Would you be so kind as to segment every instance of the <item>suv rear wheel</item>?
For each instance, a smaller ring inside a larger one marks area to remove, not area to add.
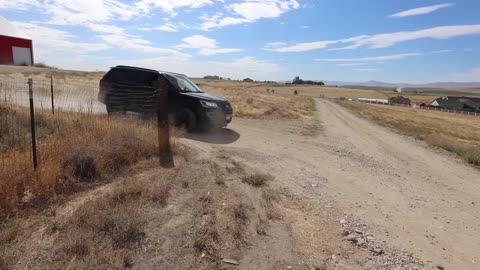
[[[127,112],[124,109],[117,106],[114,106],[110,104],[107,104],[106,107],[107,112],[109,115],[116,114],[124,114]]]

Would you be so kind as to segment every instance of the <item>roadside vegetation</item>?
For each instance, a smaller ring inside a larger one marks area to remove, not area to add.
[[[86,183],[92,183],[108,179],[141,160],[147,159],[156,155],[157,130],[153,122],[132,117],[115,118],[98,115],[64,112],[53,115],[39,111],[36,115],[37,141],[39,167],[37,171],[33,171],[31,149],[30,120],[28,110],[17,107],[0,107],[0,214],[4,214],[21,207],[32,205],[39,205],[54,200],[56,195],[72,193]]]
[[[133,267],[139,269],[227,269],[229,263],[237,264],[252,245],[269,241],[273,225],[276,233],[280,226],[274,221],[283,218],[276,206],[282,198],[278,191],[265,182],[262,186],[253,187],[241,180],[249,169],[238,163],[234,163],[235,171],[227,170],[233,165],[230,160],[205,160],[192,153],[190,157],[179,162],[174,170],[164,170],[146,160],[144,169],[135,174],[118,176],[115,180],[85,191],[61,203],[47,206],[38,212],[33,212],[23,217],[12,217],[1,223],[0,231],[0,270],[34,264],[40,269],[128,269]],[[255,173],[267,178],[273,183],[275,179],[271,176]],[[216,184],[219,178],[223,179],[223,184]]]
[[[480,166],[480,118],[476,117],[434,111],[418,110],[407,108],[360,103],[346,102],[339,102],[339,104],[355,112],[368,119],[406,135],[422,140],[432,146],[441,148],[456,154],[470,164]]]

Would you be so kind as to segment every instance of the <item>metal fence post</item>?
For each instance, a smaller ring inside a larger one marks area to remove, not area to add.
[[[160,87],[156,89],[157,103],[156,101],[157,111],[157,123],[158,133],[159,153],[160,163],[161,167],[166,168],[173,168],[174,166],[173,154],[171,149],[170,140],[170,136],[168,116],[168,91],[164,87]]]
[[[51,74],[51,104],[52,114],[56,113],[55,112],[54,105],[54,100],[53,85],[53,74]]]
[[[33,97],[33,81],[31,78],[28,80],[29,90],[29,94],[30,114],[31,129],[32,149],[33,167],[35,171],[38,167],[37,156],[36,141],[35,122],[34,108]]]

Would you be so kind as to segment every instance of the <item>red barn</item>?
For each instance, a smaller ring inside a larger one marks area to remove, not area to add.
[[[34,65],[33,55],[32,40],[15,28],[15,26],[9,22],[4,18],[0,16],[0,64],[7,65]]]

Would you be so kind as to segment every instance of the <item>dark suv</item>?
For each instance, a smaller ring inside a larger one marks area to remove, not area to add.
[[[167,72],[160,72],[155,70],[126,66],[117,66],[110,69],[100,81],[100,90],[98,96],[98,100],[106,105],[108,114],[117,113],[134,112],[144,114],[152,114],[156,112],[156,108],[155,81],[162,80],[167,83],[168,95],[169,118],[174,120],[177,125],[185,127],[189,131],[193,131],[200,128],[205,129],[219,127],[225,127],[232,121],[232,108],[229,101],[225,98],[208,94],[204,92],[194,83],[188,79],[185,75]]]

